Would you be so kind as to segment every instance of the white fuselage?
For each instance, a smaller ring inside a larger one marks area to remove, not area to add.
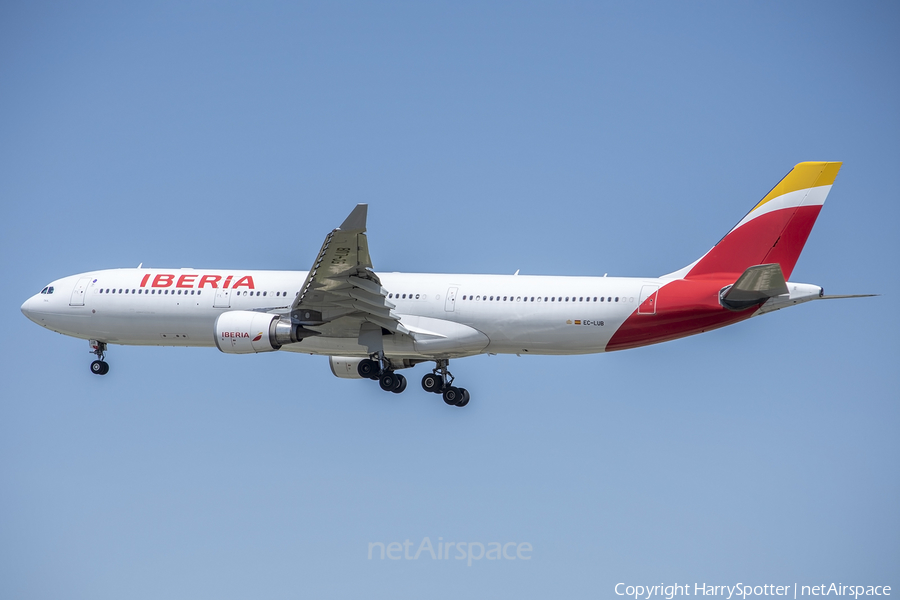
[[[616,329],[636,310],[644,286],[658,286],[666,282],[652,278],[632,278],[379,273],[380,280],[403,323],[428,331],[434,330],[434,320],[463,324],[483,334],[483,338],[466,340],[454,355],[486,353],[574,354],[603,352]],[[245,271],[117,269],[84,273],[53,281],[54,293],[33,295],[23,306],[23,312],[44,327],[71,336],[122,345],[215,346],[215,319],[226,311],[287,309],[308,273],[293,271]],[[283,347],[287,350],[313,354],[363,356],[368,352],[355,338],[318,336]],[[392,345],[393,336],[386,336],[385,355],[414,358],[423,356],[409,340]],[[238,287],[223,288],[227,278]]]

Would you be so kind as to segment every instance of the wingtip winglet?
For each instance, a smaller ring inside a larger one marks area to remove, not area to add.
[[[345,231],[365,231],[366,227],[367,213],[367,204],[361,203],[357,205],[340,226],[340,230]]]

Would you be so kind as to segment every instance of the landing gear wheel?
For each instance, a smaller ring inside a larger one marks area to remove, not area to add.
[[[96,360],[91,363],[90,368],[92,373],[99,375],[104,375],[108,373],[109,369],[109,365],[104,361],[100,360]]]
[[[394,391],[395,387],[399,386],[398,376],[391,371],[386,371],[380,375],[379,382],[381,389],[385,391]]]
[[[459,407],[463,407],[467,405],[470,399],[470,395],[468,391],[464,388],[459,388],[462,397],[455,405]]]
[[[395,386],[391,391],[398,394],[403,392],[407,386],[407,380],[404,375],[396,374],[394,376],[396,380]]]
[[[441,378],[438,374],[430,373],[424,376],[422,380],[422,387],[425,391],[433,393],[439,393],[442,391],[443,383]]]
[[[378,379],[380,370],[378,362],[370,359],[363,359],[358,365],[357,371],[360,377],[370,379]]]
[[[443,399],[445,403],[452,406],[457,404],[463,397],[460,388],[453,386],[451,386],[444,390],[443,395]]]

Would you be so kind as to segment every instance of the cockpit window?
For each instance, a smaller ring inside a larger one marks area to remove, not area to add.
[[[44,288],[43,288],[40,293],[41,294],[47,294],[48,292],[49,286]]]
[[[54,292],[54,288],[53,286],[49,286],[48,289],[47,294],[53,294]]]

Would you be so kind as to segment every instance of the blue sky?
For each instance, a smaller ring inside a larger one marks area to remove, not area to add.
[[[900,156],[900,10],[892,3],[253,3],[178,2],[145,6],[111,3],[6,3],[0,6],[0,259],[4,275],[1,318],[9,337],[2,353],[4,388],[0,409],[0,596],[12,598],[203,598],[614,597],[615,583],[900,585],[900,506],[897,312],[898,200],[893,181]],[[225,356],[214,349],[110,348],[108,377],[90,375],[87,343],[42,330],[19,313],[20,303],[54,278],[94,269],[132,266],[308,269],[326,233],[359,202],[369,202],[369,244],[377,271],[656,276],[680,268],[704,253],[798,161],[839,160],[845,164],[792,277],[836,293],[880,293],[879,298],[813,303],[685,340],[625,352],[579,357],[475,357],[452,364],[474,399],[461,411],[417,389],[425,367],[412,369],[407,393],[387,396],[369,382],[336,380],[323,357],[289,355]],[[369,542],[418,541],[530,542],[530,561],[368,561]]]

